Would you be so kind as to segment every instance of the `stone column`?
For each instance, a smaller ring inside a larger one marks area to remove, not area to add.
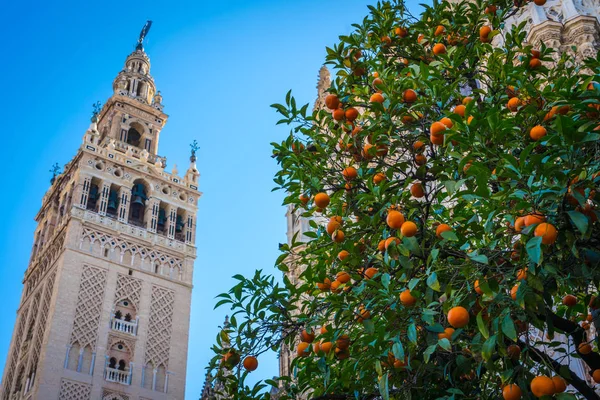
[[[75,195],[79,202],[79,206],[84,209],[87,207],[88,198],[91,185],[91,177],[87,176],[83,176],[78,187],[75,192]]]
[[[196,216],[191,213],[187,211],[186,212],[186,216],[185,237],[185,241],[187,244],[191,244],[193,245],[195,241],[195,230]]]
[[[104,216],[106,215],[107,205],[108,205],[108,201],[110,190],[110,183],[108,182],[102,181],[100,187],[101,185],[100,194],[100,200],[98,210],[98,214]]]
[[[129,222],[128,221],[129,207],[129,201],[131,194],[131,188],[125,187],[121,187],[119,190],[119,202],[118,217],[118,221],[125,223]]]
[[[152,198],[147,201],[145,212],[146,229],[150,232],[156,233],[157,227],[158,218],[159,214],[160,200],[156,198]]]
[[[175,231],[176,227],[177,211],[177,207],[169,204],[166,211],[167,215],[167,237],[170,239],[174,239]]]

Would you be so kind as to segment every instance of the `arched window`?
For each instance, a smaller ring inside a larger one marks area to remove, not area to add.
[[[86,208],[92,211],[96,211],[100,196],[99,184],[98,180],[94,178],[91,182],[89,192],[87,204]]]
[[[140,180],[136,180],[133,185],[131,198],[130,209],[129,222],[135,225],[144,227],[144,218],[146,202],[148,198],[147,193],[147,187],[144,182]]]
[[[132,127],[128,130],[127,137],[127,143],[134,146],[138,147],[140,143],[141,135],[141,134],[138,130],[133,127]]]
[[[126,363],[125,360],[121,359],[118,364],[119,364],[118,369],[122,371],[124,371],[126,367]]]
[[[116,368],[117,360],[115,357],[111,357],[109,361],[109,368],[114,368],[112,369]]]

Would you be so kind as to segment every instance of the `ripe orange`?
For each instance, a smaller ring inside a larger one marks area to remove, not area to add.
[[[331,350],[333,346],[333,343],[331,342],[320,342],[320,349],[323,353],[328,354]]]
[[[443,134],[443,133],[447,128],[445,124],[441,122],[435,122],[431,125],[430,130],[430,134],[434,135],[438,135]]]
[[[248,371],[251,372],[257,369],[258,365],[258,362],[256,357],[252,356],[249,356],[244,359],[243,364],[244,368]]]
[[[569,295],[564,296],[562,300],[563,305],[567,306],[568,307],[574,307],[577,303],[577,297],[573,295],[569,294]]]
[[[387,250],[388,248],[392,243],[393,241],[397,246],[401,242],[399,238],[395,237],[390,237],[384,241],[384,249]]]
[[[537,237],[542,237],[542,243],[548,245],[552,244],[556,241],[558,232],[556,228],[551,224],[543,222],[539,224],[534,231],[534,235]]]
[[[485,8],[485,13],[488,14],[496,14],[497,10],[497,9],[496,5],[490,5]]]
[[[443,145],[444,141],[444,135],[442,134],[438,134],[440,135],[430,135],[430,140],[432,144],[437,145]]]
[[[306,205],[308,203],[309,199],[309,197],[304,194],[301,194],[299,197],[299,199],[303,205]]]
[[[334,351],[335,355],[338,360],[343,360],[349,358],[350,354],[349,350],[347,349],[336,348]]]
[[[333,216],[328,223],[326,227],[326,232],[330,235],[332,235],[340,226],[341,228],[342,221],[342,217],[338,216]]]
[[[345,236],[344,232],[338,229],[332,235],[332,240],[336,243],[340,243],[344,241],[345,237]]]
[[[492,31],[491,27],[487,26],[482,26],[479,31],[480,35],[480,38],[484,38],[487,39],[489,35]]]
[[[518,385],[514,384],[508,384],[503,388],[502,392],[504,400],[518,400],[522,398],[522,392]]]
[[[313,332],[309,333],[305,328],[300,334],[300,338],[302,342],[311,343],[313,342],[315,337],[315,333]]]
[[[519,269],[516,276],[517,280],[523,280],[527,279],[527,270],[525,269]]]
[[[483,294],[483,290],[479,287],[479,280],[476,280],[474,283],[474,290],[475,290],[477,294],[481,295]]]
[[[403,214],[397,211],[393,210],[391,210],[390,212],[389,210],[386,220],[386,222],[389,227],[393,229],[400,229],[402,225],[405,221]]]
[[[342,172],[342,174],[345,180],[348,181],[354,180],[358,175],[356,168],[349,166],[350,167],[346,167]]]
[[[528,65],[530,69],[537,69],[542,66],[542,65],[541,61],[537,58],[533,58],[529,61]]]
[[[410,290],[407,289],[400,293],[400,300],[403,305],[407,307],[411,307],[412,306],[416,303],[417,299],[411,294]]]
[[[384,98],[382,94],[378,93],[373,93],[375,94],[371,95],[370,100],[371,103],[382,103],[384,102]]]
[[[413,150],[416,151],[420,151],[424,146],[425,145],[424,142],[418,140],[413,143]]]
[[[552,379],[546,376],[538,376],[533,378],[530,385],[531,387],[531,391],[536,397],[549,396],[553,396],[555,389]]]
[[[532,213],[524,217],[524,222],[525,226],[529,226],[534,224],[538,224],[546,221],[546,219],[544,215],[540,213]]]
[[[454,113],[460,115],[458,116],[464,117],[465,115],[466,110],[466,106],[461,104],[456,106],[453,111]]]
[[[381,38],[381,42],[386,45],[392,44],[391,43],[391,38],[388,36],[384,36]]]
[[[461,306],[451,308],[447,316],[449,324],[456,328],[462,328],[468,325],[470,319],[469,312],[465,308]]]
[[[510,98],[507,104],[507,108],[511,111],[513,112],[517,111],[519,106],[520,106],[521,102],[518,97],[513,97],[511,98]]]
[[[414,222],[410,221],[406,221],[401,227],[401,232],[403,236],[408,237],[412,237],[416,235],[418,230],[417,226]]]
[[[441,43],[438,43],[433,46],[433,51],[434,55],[437,55],[444,54],[447,52],[446,47],[445,45]]]
[[[474,119],[474,118],[472,115],[468,117],[467,119],[467,123],[469,126]]]
[[[373,178],[373,183],[377,185],[384,181],[386,178],[385,174],[381,173],[376,173]]]
[[[348,256],[349,258],[350,253],[348,251],[344,250],[343,250],[338,253],[338,258],[340,261],[344,261]]]
[[[438,339],[442,339],[445,338],[449,340],[451,340],[451,338],[455,331],[453,328],[449,327],[444,329],[444,332],[440,333],[438,333]]]
[[[447,224],[441,224],[437,226],[436,231],[436,235],[438,238],[442,238],[442,233],[448,231],[452,231],[452,228]]]
[[[509,346],[508,345],[507,352],[508,356],[514,361],[517,361],[520,357],[521,352],[521,348],[518,345],[514,344]]]
[[[565,380],[562,377],[558,376],[553,376],[552,379],[555,389],[555,394],[559,393],[563,393],[566,389],[567,388],[567,384]]]
[[[327,207],[329,205],[330,201],[330,197],[325,193],[322,192],[315,195],[315,197],[314,202],[317,207],[323,209]]]
[[[413,197],[417,198],[421,198],[424,197],[424,190],[422,184],[418,182],[414,182],[416,183],[413,183],[410,189],[410,191]]]
[[[365,320],[370,319],[371,315],[369,310],[368,310],[363,306],[362,305],[359,307],[358,316],[357,318],[359,322],[363,322]]]
[[[341,335],[336,341],[336,347],[340,349],[348,349],[350,345],[350,340],[349,336],[344,334],[345,335]]]
[[[378,269],[374,267],[371,267],[365,270],[364,274],[368,279],[372,279],[378,272]]]
[[[462,101],[462,105],[466,105],[465,106],[472,101],[473,101],[473,98],[471,97],[465,97]]]
[[[382,79],[381,79],[377,77],[373,80],[372,86],[375,88],[379,88],[377,87],[383,84],[383,83]]]
[[[453,127],[453,123],[451,119],[447,117],[443,117],[440,121],[441,123],[445,125],[447,129],[451,129]]]
[[[521,232],[524,226],[526,226],[525,219],[525,217],[519,217],[517,218],[516,218],[514,226],[516,232]]]
[[[408,89],[403,92],[403,101],[406,103],[414,103],[416,100],[417,102],[417,94],[414,90],[410,89]]]
[[[350,275],[346,272],[345,271],[341,271],[336,274],[336,280],[340,282],[341,283],[346,283],[350,281],[351,279]]]
[[[324,282],[322,283],[317,283],[317,286],[319,290],[324,291],[329,291],[331,287],[331,281],[329,278],[325,278]]]
[[[517,294],[519,287],[519,286],[518,284],[514,285],[510,293],[512,299],[515,300],[517,299]]]
[[[584,343],[580,343],[578,347],[578,351],[579,353],[584,355],[588,354],[592,352],[592,348],[590,344],[583,342]]]
[[[421,154],[417,154],[416,156],[415,154],[415,164],[421,166],[426,164],[427,163],[427,159],[425,155]]]
[[[445,31],[445,27],[441,25],[438,25],[435,30],[434,35],[437,36],[443,35]]]
[[[336,94],[330,94],[325,97],[325,103],[327,107],[331,110],[335,110],[339,108],[340,104],[340,102]]]
[[[382,252],[385,251],[385,246],[386,240],[381,240],[378,244],[378,250]]]
[[[305,357],[309,355],[310,349],[309,351],[310,345],[311,344],[304,342],[300,342],[297,347],[297,355],[300,357]]]
[[[593,371],[592,375],[593,379],[596,383],[600,383],[600,369],[597,369]]]
[[[334,280],[331,284],[331,291],[334,293],[338,293],[342,290],[338,288],[342,284],[340,281],[336,280]]]
[[[547,132],[547,130],[543,127],[539,125],[537,125],[530,130],[530,137],[535,141],[539,140],[545,136],[546,136]]]
[[[345,117],[349,122],[355,121],[359,114],[357,109],[353,107],[349,107],[345,112]]]
[[[532,58],[540,58],[541,54],[539,50],[531,49],[531,52],[530,53]]]
[[[342,108],[338,108],[333,111],[332,115],[335,121],[341,121],[344,119],[345,113],[343,109]]]

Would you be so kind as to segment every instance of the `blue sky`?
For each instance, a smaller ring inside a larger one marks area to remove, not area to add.
[[[5,2],[0,17],[0,35],[3,39],[0,75],[4,179],[0,204],[3,222],[0,231],[0,287],[5,312],[0,321],[0,366],[5,362],[22,287],[21,281],[28,262],[35,226],[34,218],[48,185],[52,163],[66,164],[74,155],[89,124],[92,103],[106,100],[111,94],[112,81],[135,44],[138,33],[147,19],[154,20],[145,48],[151,59],[153,76],[164,97],[165,112],[171,116],[161,135],[159,154],[168,157],[168,171],[176,162],[180,172],[188,169],[189,143],[195,138],[199,141],[198,167],[201,174],[197,240],[198,256],[195,266],[186,395],[189,400],[199,397],[212,344],[227,310],[213,310],[215,296],[233,286],[232,274],[250,274],[258,268],[277,274],[272,265],[278,255],[278,243],[287,240],[282,193],[271,191],[277,166],[271,156],[270,142],[284,140],[289,129],[274,125],[278,118],[269,105],[283,100],[287,90],[292,88],[300,104],[315,101],[317,74],[326,54],[325,47],[335,44],[338,35],[351,33],[351,24],[362,20],[368,10],[364,1],[305,0],[301,1],[149,1],[133,3],[109,0],[102,2]],[[277,373],[276,356],[262,357],[254,378],[269,378]]]

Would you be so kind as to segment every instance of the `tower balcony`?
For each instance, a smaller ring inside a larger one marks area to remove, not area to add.
[[[138,324],[138,317],[133,321],[125,321],[127,320],[117,318],[113,315],[111,319],[110,326],[112,330],[123,333],[133,336],[137,336]]]
[[[111,382],[118,383],[124,385],[131,385],[131,380],[132,372],[131,368],[127,368],[126,370],[122,370],[106,366],[104,377],[106,381]]]

